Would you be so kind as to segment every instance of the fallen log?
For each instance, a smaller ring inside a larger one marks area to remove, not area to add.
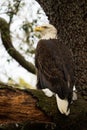
[[[0,125],[0,129],[4,130],[11,129],[13,130],[13,128],[16,130],[16,128],[19,130],[23,129],[23,130],[27,129],[31,130],[35,129],[48,130],[54,129],[65,130],[63,129],[72,130],[87,130],[87,101],[85,100],[79,95],[79,99],[71,105],[71,114],[67,117],[63,115],[60,114],[57,108],[56,103],[55,97],[50,98],[46,97],[42,91],[38,90],[26,89],[28,90],[21,90],[4,84],[0,84]]]

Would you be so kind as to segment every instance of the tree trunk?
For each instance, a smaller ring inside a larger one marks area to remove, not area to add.
[[[37,0],[37,2],[39,2],[42,7],[47,15],[49,19],[51,24],[55,25],[58,31],[58,35],[59,39],[63,41],[63,42],[69,46],[73,53],[73,57],[75,62],[75,73],[76,85],[78,89],[78,90],[82,90],[83,88],[83,92],[85,89],[86,93],[85,93],[87,96],[87,0],[52,0]]]
[[[63,129],[71,130],[75,129],[76,130],[86,130],[87,126],[87,102],[80,96],[79,95],[79,100],[71,104],[71,114],[67,117],[63,115],[60,114],[57,108],[55,97],[50,98],[46,97],[42,91],[38,90],[29,90],[31,89],[23,90],[15,89],[15,88],[4,84],[0,84],[0,125],[1,123],[0,127],[1,129],[3,125],[3,129],[1,130],[7,130],[7,128],[11,129],[11,127],[15,129],[15,130],[18,129],[28,130],[26,129],[34,130],[38,129],[51,130],[51,129],[58,130],[65,130]],[[22,127],[24,128],[21,128]]]

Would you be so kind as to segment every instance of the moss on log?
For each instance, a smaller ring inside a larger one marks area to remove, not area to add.
[[[19,129],[23,128],[23,130],[31,129],[32,127],[32,130],[36,128],[37,129],[42,129],[43,128],[47,130],[55,129],[64,130],[64,129],[71,130],[75,129],[76,130],[86,130],[87,126],[87,101],[85,100],[79,95],[79,99],[75,102],[71,104],[71,114],[67,117],[63,115],[60,114],[57,108],[56,104],[55,97],[50,98],[45,96],[43,92],[39,90],[33,90],[29,89],[25,90],[20,90],[4,84],[1,84],[0,87],[0,123],[2,128],[3,126],[2,130],[8,127],[10,128],[10,126],[13,127],[17,127],[17,129]]]

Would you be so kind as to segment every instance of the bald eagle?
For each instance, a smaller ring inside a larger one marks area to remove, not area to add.
[[[38,42],[36,50],[35,59],[35,63],[37,70],[37,87],[38,89],[42,89],[45,93],[46,95],[50,97],[54,94],[56,98],[58,108],[61,114],[69,115],[70,111],[70,104],[72,100],[73,96],[73,87],[75,83],[74,78],[74,66],[73,62],[72,55],[68,47],[63,43],[57,39],[57,32],[56,28],[52,25],[51,24],[47,24],[35,28],[35,32],[36,31],[40,32],[41,36],[41,40]]]

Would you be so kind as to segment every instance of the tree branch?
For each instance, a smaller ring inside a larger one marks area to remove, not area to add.
[[[25,58],[16,50],[12,44],[11,37],[10,36],[9,25],[4,19],[0,18],[0,23],[1,37],[3,44],[7,51],[10,55],[11,56],[21,65],[30,72],[34,74],[36,73],[36,71],[35,66],[31,63],[25,60]]]
[[[37,125],[37,127],[39,130],[41,125],[42,130],[44,129],[45,130],[54,129],[54,127],[53,128],[42,128],[43,124],[45,125],[48,124],[49,126],[55,126],[55,130],[65,130],[63,129],[71,130],[75,129],[76,130],[87,130],[84,128],[87,128],[87,101],[85,101],[80,95],[79,98],[75,103],[71,104],[71,114],[67,117],[60,114],[57,108],[55,97],[50,98],[45,96],[43,92],[39,90],[33,90],[29,89],[25,90],[21,90],[13,88],[4,84],[0,84],[0,124],[3,124],[8,123],[6,124],[12,123],[16,123],[27,122],[28,120],[28,128],[26,129],[30,128],[29,125],[30,127],[29,123],[32,122],[32,127],[36,127],[36,125],[35,124],[39,124],[39,126]],[[33,130],[33,128],[31,129]]]

